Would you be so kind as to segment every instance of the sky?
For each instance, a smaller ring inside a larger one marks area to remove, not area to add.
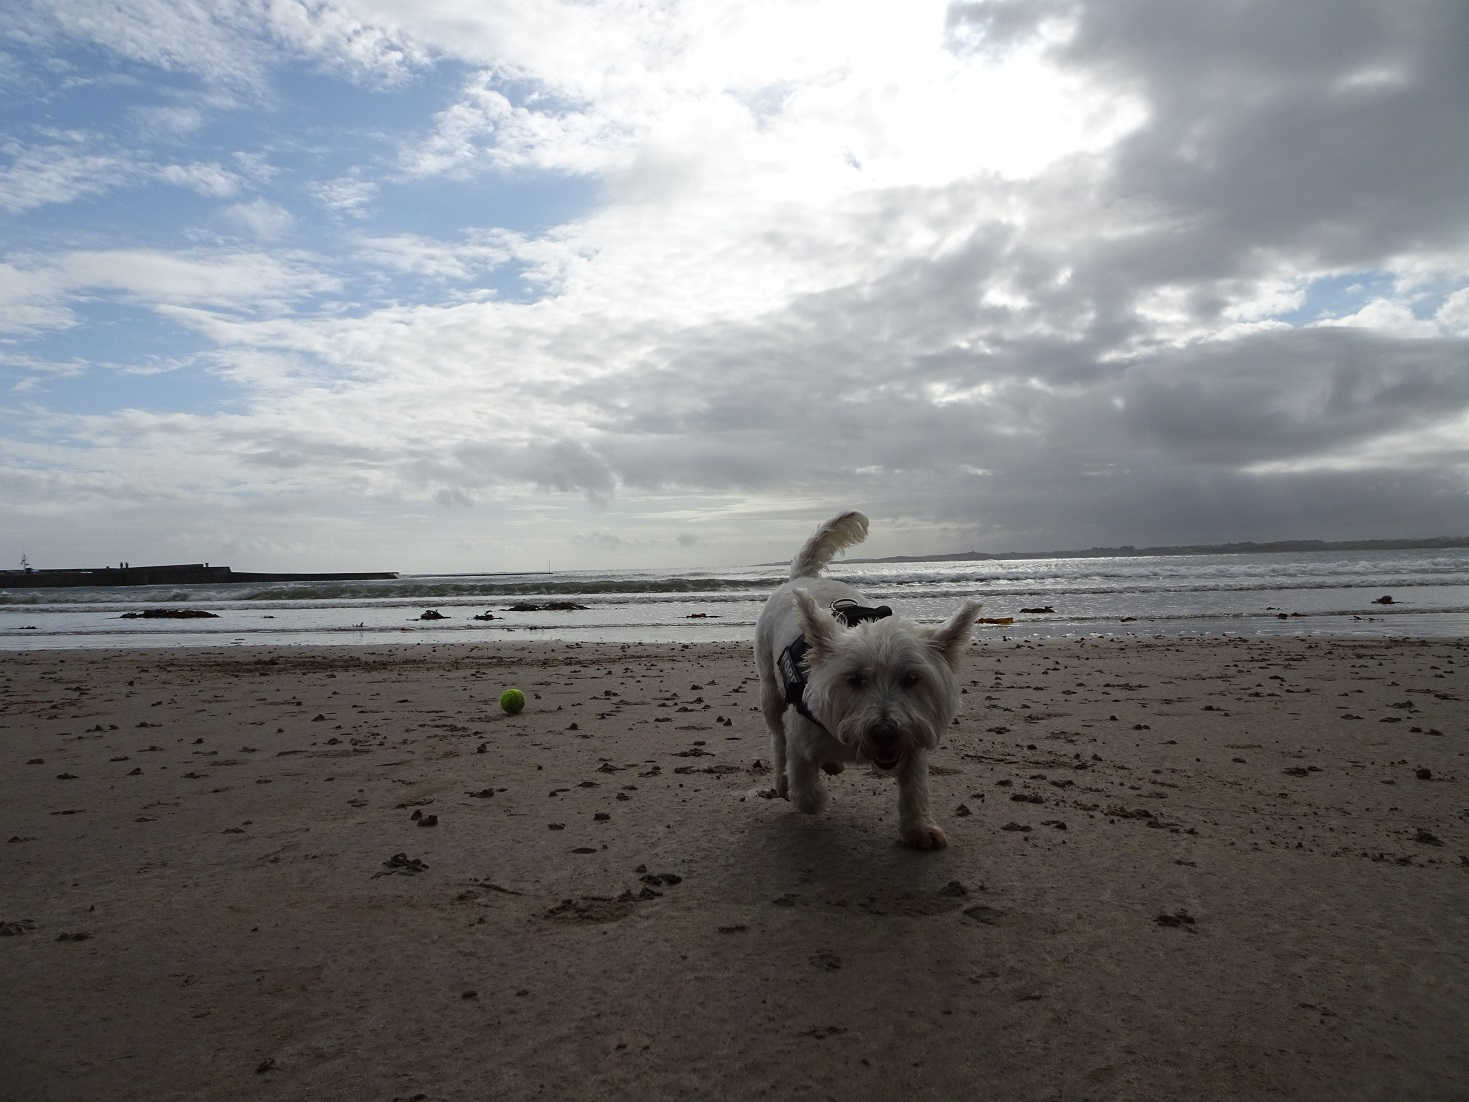
[[[892,0],[344,0],[9,0],[0,21],[0,566],[212,561],[245,570],[457,571],[700,566],[786,559],[823,518],[855,506],[873,518],[866,554],[1461,534],[1469,528],[1469,10],[1463,0]]]

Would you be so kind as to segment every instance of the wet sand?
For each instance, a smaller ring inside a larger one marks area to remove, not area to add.
[[[1299,639],[1013,644],[987,634],[968,652],[963,716],[933,760],[933,802],[952,846],[928,855],[899,847],[892,780],[854,768],[833,779],[829,812],[809,819],[774,798],[752,664],[745,646],[521,644],[7,654],[0,682],[0,1094],[18,1099],[955,1098],[1464,1098],[1469,1013],[1469,642]],[[527,691],[526,712],[507,717],[496,702],[509,684]]]

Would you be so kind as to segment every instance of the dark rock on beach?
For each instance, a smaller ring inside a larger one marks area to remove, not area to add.
[[[585,610],[589,607],[568,601],[551,601],[546,603],[524,602],[518,602],[508,607],[503,611],[512,612],[570,611]]]
[[[154,608],[136,612],[122,613],[120,618],[172,619],[217,618],[217,614],[200,609],[162,608]]]

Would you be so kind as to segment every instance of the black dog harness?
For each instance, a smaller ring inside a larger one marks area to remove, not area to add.
[[[808,679],[808,673],[805,657],[810,645],[803,634],[780,653],[776,663],[783,683],[786,706],[795,708],[798,713],[825,731],[825,727],[809,710],[804,701],[804,694]],[[892,609],[885,605],[874,607],[861,606],[848,597],[833,602],[830,607],[833,615],[850,628],[862,622],[882,619],[892,615]]]

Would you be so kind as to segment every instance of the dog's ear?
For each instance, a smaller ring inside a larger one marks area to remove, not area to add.
[[[827,610],[822,608],[808,592],[799,588],[792,591],[803,633],[808,645],[808,664],[820,663],[830,655],[840,626],[834,616]]]
[[[969,643],[973,626],[981,607],[980,601],[968,601],[946,622],[934,631],[928,644],[941,655],[951,669],[956,668],[964,649]]]

